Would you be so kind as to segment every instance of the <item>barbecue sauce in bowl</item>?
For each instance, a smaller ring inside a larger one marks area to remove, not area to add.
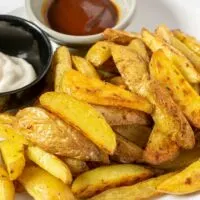
[[[119,16],[118,10],[115,4],[110,0],[54,0],[51,4],[47,12],[47,16],[48,22],[51,28],[56,31],[64,34],[80,36],[97,34],[103,32],[107,28],[114,27],[117,23]]]

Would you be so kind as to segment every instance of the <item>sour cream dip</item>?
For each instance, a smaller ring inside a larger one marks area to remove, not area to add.
[[[0,93],[8,92],[11,91],[22,88],[23,87],[31,83],[35,80],[37,76],[35,71],[32,65],[30,64],[25,60],[21,58],[15,57],[10,56],[0,52]]]

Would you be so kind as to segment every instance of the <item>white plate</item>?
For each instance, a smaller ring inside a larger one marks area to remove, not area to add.
[[[134,17],[132,22],[128,28],[129,31],[140,31],[142,27],[146,27],[151,29],[155,29],[156,25],[163,23],[167,25],[171,28],[179,28],[188,33],[200,38],[200,21],[199,23],[200,15],[200,0],[138,0],[136,13]],[[195,200],[200,199],[200,194],[198,193],[192,195],[180,197],[172,196],[168,195],[161,197],[155,199],[163,200]],[[24,7],[20,7],[22,8],[18,8],[10,13],[8,13],[17,16],[26,18]],[[17,195],[16,200],[32,200],[26,195]]]

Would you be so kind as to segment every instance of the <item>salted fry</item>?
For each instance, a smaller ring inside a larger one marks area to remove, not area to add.
[[[157,35],[181,52],[187,59],[191,61],[191,62],[195,67],[198,72],[200,72],[200,56],[199,56],[191,50],[182,42],[174,36],[172,32],[166,26],[162,25],[163,26],[159,26],[156,31]]]
[[[14,200],[15,192],[14,186],[12,182],[11,182],[7,173],[0,165],[0,199],[3,200]]]
[[[17,141],[13,140],[7,140],[0,143],[0,148],[5,165],[9,175],[10,180],[15,180],[21,175],[23,170],[25,166],[24,146],[23,144]]]
[[[91,63],[90,63],[85,59],[81,57],[76,56],[72,56],[72,60],[74,65],[76,69],[85,75],[89,77],[91,77],[95,78],[100,79],[100,78],[96,70]]]
[[[111,57],[110,44],[109,42],[105,41],[99,41],[90,48],[86,56],[87,61],[88,61],[93,64],[96,68],[98,68],[104,63]]]
[[[151,61],[150,68],[152,78],[156,79],[162,82],[169,90],[172,96],[175,101],[180,107],[188,119],[195,127],[200,128],[200,115],[199,117],[200,109],[200,98],[198,94],[192,87],[185,79],[181,73],[171,61],[167,58],[162,50],[161,50],[155,53],[154,54]]]
[[[188,194],[199,191],[200,189],[200,182],[198,177],[200,176],[200,161],[198,160],[179,173],[178,173],[175,175],[166,180],[158,186],[157,190],[164,193],[180,195]]]
[[[128,200],[147,199],[161,195],[162,193],[157,190],[157,186],[161,184],[164,181],[174,175],[176,174],[174,173],[171,173],[164,175],[154,178],[148,179],[150,180],[143,181],[134,185],[129,186],[121,187],[110,189],[95,196],[88,200]]]
[[[81,198],[87,198],[92,196],[98,192],[99,192],[103,191],[106,187],[106,189],[111,188],[118,186],[124,185],[128,185],[136,183],[140,180],[144,180],[152,176],[153,175],[151,171],[140,166],[127,164],[123,164],[125,165],[115,165],[100,167],[89,171],[84,173],[77,177],[73,183],[72,188],[73,193],[78,197]]]
[[[200,75],[192,64],[182,53],[165,42],[151,33],[146,29],[143,29],[142,32],[142,38],[143,40],[150,49],[154,52],[160,49],[162,49],[167,57],[176,65],[186,79],[191,83],[199,83],[200,81]]]
[[[136,39],[132,40],[128,46],[128,48],[134,51],[147,63],[151,62],[150,61],[149,55],[146,47],[144,43],[141,39]]]
[[[109,41],[119,44],[126,45],[130,43],[133,39],[140,38],[140,35],[135,33],[129,33],[125,31],[120,30],[116,30],[108,28],[104,31],[103,35],[104,33],[104,38],[108,40]]]
[[[70,95],[80,100],[84,101],[88,103],[100,105],[111,106],[123,107],[137,110],[146,112],[147,113],[151,113],[153,108],[151,104],[144,98],[128,91],[121,88],[94,78],[89,78],[78,72],[74,70],[70,70],[72,71],[67,72],[63,78],[62,85],[62,90],[69,95]]]
[[[55,156],[49,153],[48,153],[37,147],[31,146],[29,146],[27,150],[27,155],[30,160],[34,162],[39,166],[57,178],[61,180],[66,184],[69,184],[69,186],[72,182],[72,176],[70,170],[66,164]]]
[[[19,182],[23,185],[26,190],[34,199],[41,200],[47,200],[45,199],[52,200],[76,200],[69,187],[60,180],[49,174],[45,171],[38,167],[32,166],[28,166],[30,167],[26,167],[22,174],[19,178]]]
[[[69,122],[74,126],[79,128],[83,133],[87,137],[92,141],[100,148],[109,154],[113,154],[115,150],[116,146],[116,139],[115,134],[105,120],[101,114],[96,111],[93,107],[86,103],[79,101],[72,97],[68,95],[63,93],[50,92],[43,94],[40,98],[40,102],[42,106],[52,112],[57,114],[60,118],[67,122]]]

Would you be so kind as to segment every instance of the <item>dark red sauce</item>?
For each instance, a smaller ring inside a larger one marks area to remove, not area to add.
[[[112,1],[108,0],[55,0],[50,6],[47,12],[47,16],[48,22],[52,29],[65,34],[74,35],[91,35],[99,33],[103,31],[107,28],[110,28],[116,25],[117,21],[118,21],[119,15],[117,7],[114,5]]]

